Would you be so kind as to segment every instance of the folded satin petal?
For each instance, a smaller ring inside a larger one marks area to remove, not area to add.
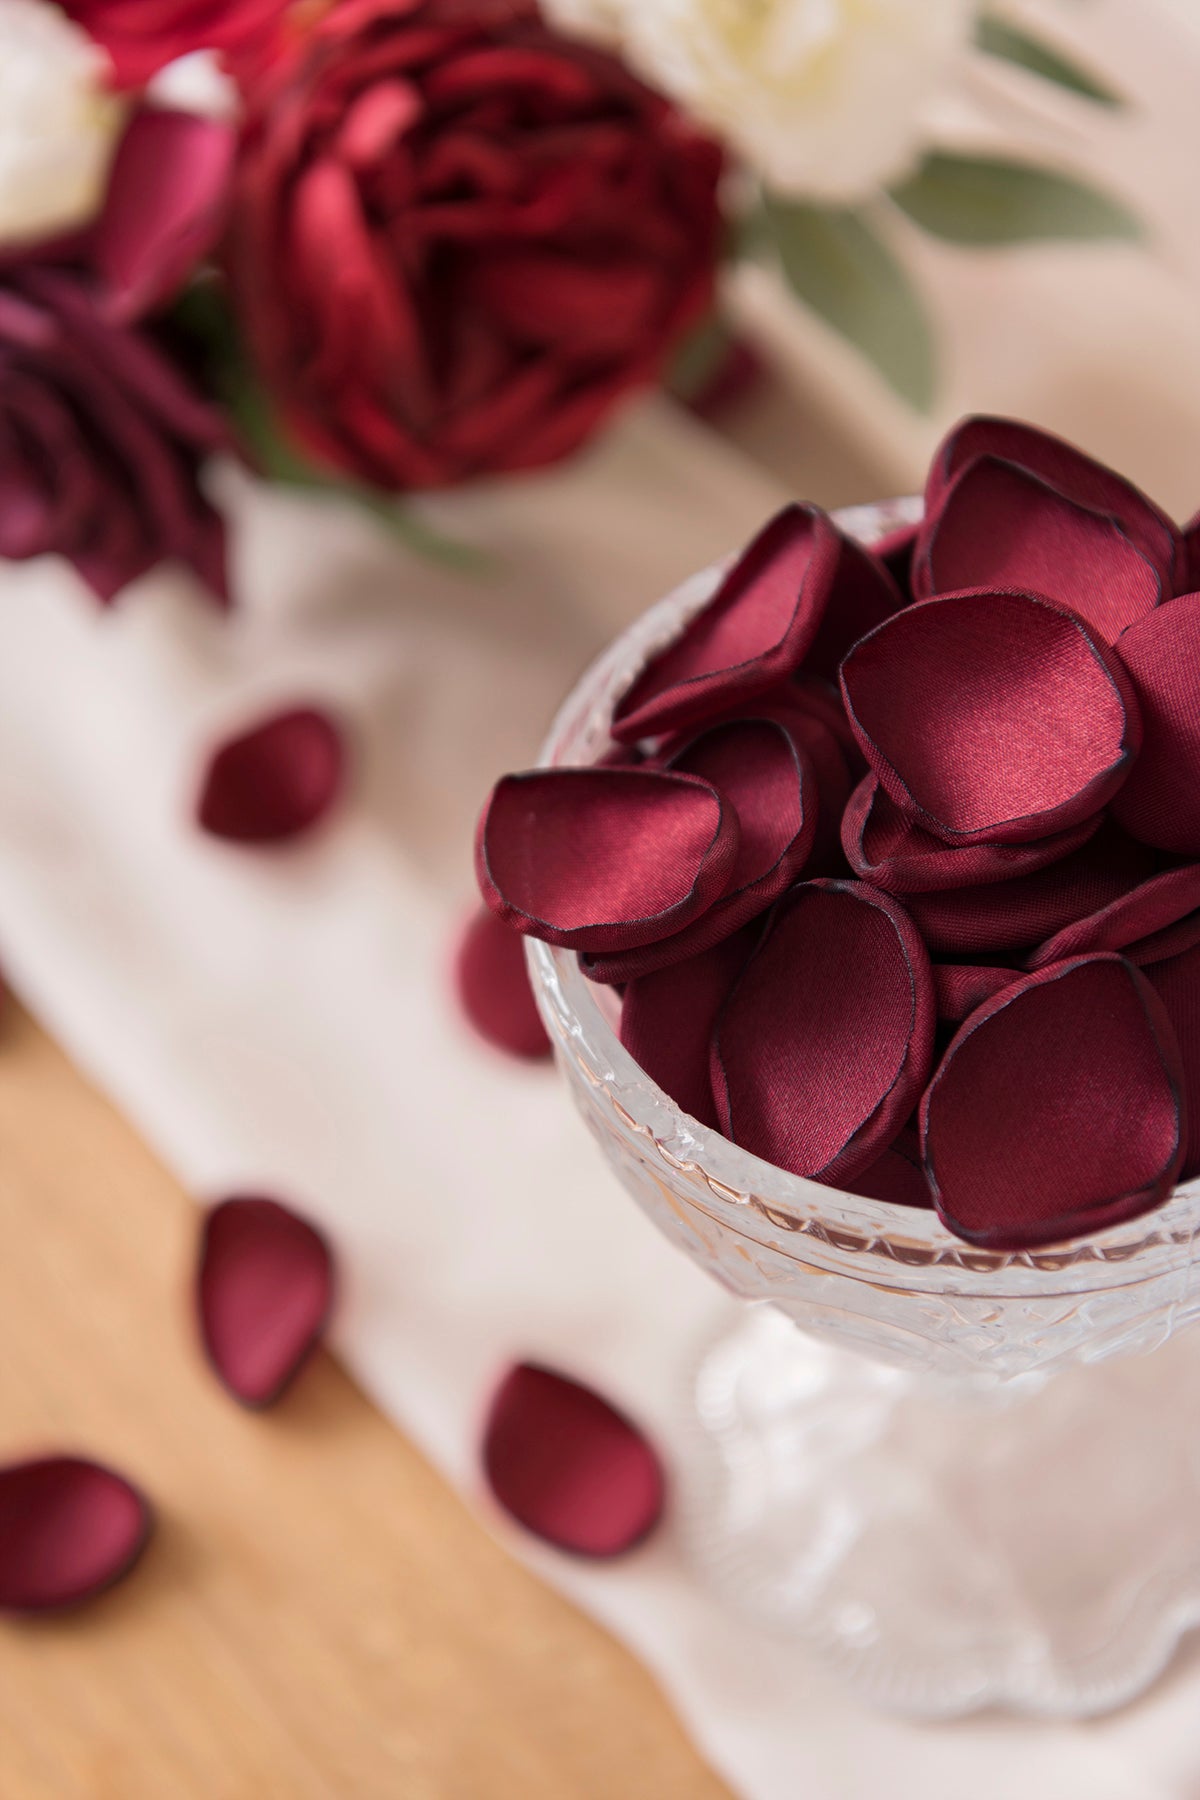
[[[1061,928],[1027,957],[1027,967],[1032,970],[1088,952],[1121,950],[1184,920],[1200,906],[1200,864],[1193,864],[1155,875],[1091,913]]]
[[[1143,725],[1143,746],[1129,777],[1112,804],[1113,813],[1132,834],[1157,848],[1200,857],[1200,592],[1196,592],[1179,597],[1133,625],[1123,635],[1116,648],[1136,694]]]
[[[484,1429],[482,1456],[485,1475],[496,1500],[520,1525],[556,1547],[585,1557],[606,1558],[625,1553],[645,1538],[658,1523],[666,1500],[663,1468],[650,1442],[625,1415],[592,1389],[549,1368],[524,1362],[510,1370],[493,1395]]]
[[[853,643],[904,607],[906,600],[884,563],[848,535],[840,532],[840,557],[816,634],[803,659],[803,673],[814,680],[836,684],[839,666]]]
[[[960,1022],[985,1002],[1021,978],[1021,972],[1011,968],[985,964],[956,964],[936,962],[932,966],[939,1019]]]
[[[1014,588],[1040,594],[1069,607],[1103,640],[1111,645],[1127,627],[1154,609],[1169,592],[1160,574],[1111,516],[1070,500],[1039,477],[989,455],[968,463],[954,478],[937,512],[925,524],[914,560],[914,590],[917,598],[973,587]]]
[[[480,906],[463,929],[455,957],[455,981],[460,1004],[467,1019],[485,1041],[511,1055],[532,1061],[550,1057],[552,1047],[540,1017],[527,974],[523,938],[485,907]]]
[[[791,505],[775,516],[743,552],[711,600],[672,642],[650,659],[616,707],[611,730],[615,739],[629,741],[703,722],[770,689],[799,668],[817,633],[842,558],[843,536],[820,509]]]
[[[933,954],[955,958],[987,956],[995,953],[1029,950],[1068,925],[1095,912],[1150,878],[1156,872],[1153,854],[1107,821],[1079,850],[1039,871],[1007,881],[954,890],[904,895],[904,902]]]
[[[1180,955],[1200,943],[1200,909],[1170,925],[1135,941],[1121,949],[1127,959],[1142,967]]]
[[[864,754],[891,798],[928,832],[951,843],[1015,843],[1041,838],[1077,825],[1104,805],[1125,778],[1140,745],[1140,717],[1128,677],[1118,659],[1070,610],[1031,593],[982,589],[946,595],[915,604],[880,626],[855,646],[842,665],[841,680],[848,716]]]
[[[869,1199],[930,1210],[933,1202],[921,1159],[918,1133],[906,1127],[875,1163],[852,1178],[847,1184],[847,1191]]]
[[[1166,592],[1175,591],[1183,545],[1177,527],[1159,507],[1130,482],[1074,446],[1048,432],[1016,420],[980,415],[965,418],[945,437],[931,463],[925,494],[926,517],[937,515],[954,477],[971,462],[982,456],[998,457],[1034,474],[1076,503],[1113,516],[1134,544],[1159,572]]]
[[[995,883],[1034,872],[1064,858],[1087,841],[1098,830],[1103,816],[1098,813],[1068,830],[1022,844],[990,844],[950,845],[920,827],[888,797],[874,774],[868,773],[854,790],[842,815],[842,848],[852,869],[859,877],[898,895],[953,889]]]
[[[596,953],[632,949],[670,936],[703,914],[726,890],[737,859],[740,831],[735,809],[705,780],[673,770],[594,768],[542,769],[503,777],[484,806],[476,843],[476,873],[481,892],[490,909],[515,930],[567,948]]]
[[[75,1606],[112,1586],[132,1569],[148,1543],[153,1521],[147,1501],[123,1476],[88,1459],[58,1455],[0,1466],[0,1611],[29,1614]]]
[[[1143,972],[1162,1002],[1176,1036],[1182,1061],[1188,1125],[1188,1146],[1179,1174],[1179,1180],[1189,1180],[1200,1173],[1200,937],[1179,953],[1146,965]]]
[[[623,998],[619,1033],[621,1042],[646,1073],[684,1111],[707,1127],[718,1127],[710,1069],[711,1040],[718,1012],[753,949],[757,935],[752,927],[718,943],[694,957],[629,982]]]
[[[342,732],[330,714],[311,706],[282,711],[218,747],[206,768],[196,806],[196,821],[205,832],[229,841],[250,844],[288,841],[309,831],[327,815],[343,788],[348,757]]]
[[[216,1373],[234,1397],[251,1409],[273,1404],[294,1379],[320,1340],[335,1298],[333,1257],[326,1239],[308,1221],[275,1200],[262,1197],[234,1197],[209,1210],[202,1231],[197,1274],[197,1305],[204,1348]]]
[[[713,1039],[712,1085],[722,1131],[734,1142],[783,1168],[836,1185],[875,1163],[911,1113],[929,1072],[936,1010],[928,955],[909,917],[893,899],[861,883],[821,880],[798,886],[776,906],[760,942],[723,1006]]]
[[[734,810],[739,824],[738,852],[722,896],[682,930],[647,945],[584,957],[583,966],[590,979],[619,984],[693,956],[730,935],[770,907],[806,867],[812,849],[820,804],[813,767],[786,725],[776,721],[750,719],[716,726],[675,749],[666,767],[707,781]]]
[[[952,1039],[921,1103],[921,1132],[926,1171],[939,1214],[948,1228],[971,1243],[1004,1251],[1054,1243],[1134,1217],[1167,1198],[1185,1153],[1187,1125],[1180,1049],[1164,1005],[1142,973],[1120,956],[1105,953],[1069,960],[1022,978],[971,1014]]]

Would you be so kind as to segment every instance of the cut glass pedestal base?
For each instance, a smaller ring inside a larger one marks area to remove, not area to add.
[[[871,1702],[912,1716],[947,1717],[990,1706],[1071,1718],[1107,1711],[1132,1698],[1161,1672],[1185,1629],[1200,1622],[1200,1332],[1186,1332],[1152,1354],[989,1386],[913,1375],[808,1338],[771,1306],[761,1306],[707,1352],[695,1373],[691,1400],[701,1431],[685,1501],[686,1527],[694,1555],[729,1601],[785,1634],[808,1640]]]

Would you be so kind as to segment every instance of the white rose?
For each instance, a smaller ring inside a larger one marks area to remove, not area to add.
[[[123,121],[124,106],[104,89],[109,60],[90,38],[48,0],[0,0],[0,244],[39,238],[83,224],[100,208],[112,153]]]
[[[778,190],[833,201],[856,201],[906,171],[920,150],[924,110],[941,88],[970,35],[976,0],[550,0],[550,10],[564,26],[600,34],[619,12],[618,37],[627,57],[649,83],[669,95],[729,143]]]

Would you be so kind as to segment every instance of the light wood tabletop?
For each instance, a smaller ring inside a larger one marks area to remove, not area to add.
[[[187,1298],[196,1222],[194,1206],[127,1125],[15,1004],[0,1017],[0,1460],[53,1447],[109,1460],[145,1488],[158,1509],[158,1530],[143,1562],[126,1583],[70,1617],[0,1623],[0,1792],[5,1800],[604,1800],[717,1800],[728,1792],[702,1764],[647,1674],[627,1652],[510,1559],[398,1432],[373,1409],[331,1358],[321,1355],[275,1412],[247,1415],[226,1397],[197,1355]]]

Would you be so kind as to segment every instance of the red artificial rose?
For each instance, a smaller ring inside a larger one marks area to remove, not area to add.
[[[64,555],[105,603],[130,581],[169,557],[185,562],[222,601],[226,596],[224,523],[199,490],[198,477],[203,460],[227,441],[220,418],[185,382],[148,335],[105,318],[86,279],[68,270],[34,267],[0,272],[0,557],[17,560],[48,553]]]
[[[123,87],[139,87],[168,63],[195,50],[214,49],[230,53],[234,59],[263,52],[274,42],[293,0],[63,0],[64,7],[107,51],[113,63],[116,82]]]
[[[254,357],[287,425],[317,457],[374,485],[390,489],[424,488],[550,463],[582,444],[624,391],[657,378],[671,346],[709,305],[718,243],[720,151],[606,54],[554,35],[524,0],[347,0],[324,14],[299,54],[247,85],[248,114],[236,189],[229,264]]]

